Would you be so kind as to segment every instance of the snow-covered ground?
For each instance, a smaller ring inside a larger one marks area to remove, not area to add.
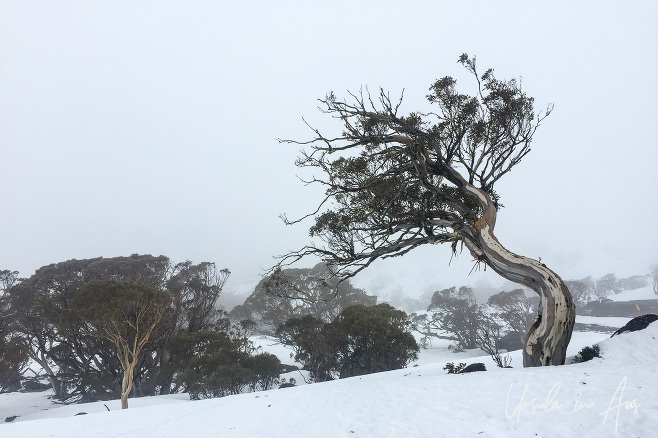
[[[622,301],[645,300],[653,300],[658,299],[658,295],[653,291],[653,287],[650,285],[639,289],[623,291],[618,294],[610,294],[607,298],[613,301]]]
[[[581,315],[576,315],[576,323],[589,324],[593,324],[601,326],[610,327],[621,328],[633,318],[627,317],[600,317]]]
[[[658,393],[654,390],[658,377],[658,322],[645,330],[609,338],[607,334],[575,331],[569,350],[571,356],[582,348],[600,341],[603,358],[580,364],[530,369],[521,368],[521,351],[510,352],[514,369],[497,369],[488,357],[467,357],[474,352],[452,353],[443,346],[422,351],[416,367],[336,381],[192,402],[184,395],[130,399],[130,408],[122,412],[118,401],[62,406],[54,405],[44,398],[49,393],[25,394],[15,393],[0,395],[0,419],[10,415],[21,415],[13,423],[0,423],[0,437],[27,437],[187,437],[221,436],[232,437],[465,437],[551,437],[560,436],[599,437],[603,436],[654,437],[658,426]],[[488,371],[463,375],[447,375],[442,366],[449,362],[485,362]],[[266,339],[262,341],[263,348],[285,357],[288,351]],[[88,414],[75,416],[80,411]]]

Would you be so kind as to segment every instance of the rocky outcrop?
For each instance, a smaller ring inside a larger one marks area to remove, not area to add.
[[[654,314],[646,314],[634,318],[630,321],[624,326],[612,334],[611,337],[627,332],[631,332],[645,329],[648,325],[657,320],[658,320],[658,315]]]

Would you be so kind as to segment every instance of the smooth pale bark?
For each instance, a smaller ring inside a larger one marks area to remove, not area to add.
[[[464,240],[467,247],[476,260],[480,260],[504,278],[531,288],[540,296],[540,305],[537,319],[529,331],[523,353],[523,367],[554,365],[562,365],[565,361],[567,347],[570,341],[575,322],[575,306],[568,288],[558,275],[538,261],[512,253],[503,247],[494,234],[497,210],[492,200],[484,191],[464,182],[464,188],[479,199],[483,212],[482,217],[476,222],[475,227],[465,231],[470,237]]]
[[[122,383],[121,404],[121,409],[128,409],[128,397],[132,389],[133,381],[133,374],[134,366],[129,366],[127,370],[125,370]]]

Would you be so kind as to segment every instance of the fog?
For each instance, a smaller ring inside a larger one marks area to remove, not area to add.
[[[13,269],[28,277],[40,266],[74,258],[109,257],[138,253],[169,256],[173,261],[212,261],[233,273],[226,290],[231,293],[248,293],[279,255],[309,243],[308,222],[286,228],[278,215],[297,218],[315,209],[323,190],[301,183],[294,162],[300,148],[277,142],[276,138],[307,139],[312,135],[302,119],[330,134],[339,132],[340,124],[317,111],[317,100],[332,89],[339,97],[365,86],[406,93],[402,111],[429,110],[424,97],[431,83],[441,76],[455,76],[460,90],[471,93],[474,85],[456,59],[464,52],[476,56],[481,69],[493,67],[498,77],[521,77],[525,91],[535,98],[537,110],[553,102],[556,108],[536,133],[531,154],[496,186],[504,206],[497,220],[497,237],[511,251],[538,259],[567,279],[616,273],[619,277],[647,273],[651,264],[658,262],[656,217],[658,92],[654,77],[658,67],[656,5],[652,2],[441,2],[423,1],[401,2],[236,2],[124,1],[102,2],[0,2],[0,185],[3,195],[0,223],[0,269]],[[467,251],[452,260],[449,247],[431,246],[372,266],[353,280],[371,293],[396,291],[413,296],[452,285],[477,284],[498,288],[502,281],[496,274],[477,270]]]

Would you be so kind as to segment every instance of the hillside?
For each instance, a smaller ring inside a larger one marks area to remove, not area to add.
[[[655,432],[658,422],[654,414],[658,408],[658,400],[653,383],[658,382],[657,359],[658,324],[654,323],[645,330],[608,339],[608,334],[575,332],[569,353],[573,355],[583,346],[600,341],[603,358],[580,364],[546,368],[522,369],[519,351],[512,353],[514,369],[496,369],[488,358],[469,358],[463,362],[485,362],[489,371],[464,375],[449,375],[442,369],[447,359],[460,361],[459,355],[426,349],[419,361],[421,365],[406,369],[330,382],[194,402],[186,401],[183,395],[131,400],[131,408],[120,412],[118,400],[107,404],[112,411],[108,412],[102,403],[70,406],[24,414],[13,422],[0,425],[4,437],[106,437],[129,436],[150,437],[213,436],[258,437],[393,437],[467,436],[482,437],[624,436],[645,437]],[[5,394],[0,397],[0,414],[21,410],[21,403],[34,403],[39,394]],[[73,416],[85,411],[89,415]]]

